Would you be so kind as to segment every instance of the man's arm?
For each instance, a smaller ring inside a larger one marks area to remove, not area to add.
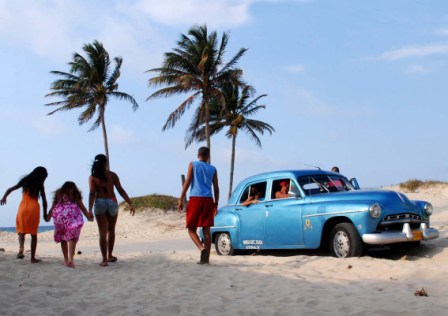
[[[191,162],[188,167],[188,171],[186,179],[183,186],[179,202],[178,207],[179,214],[183,209],[184,205],[184,201],[186,194],[187,191],[192,181],[193,173],[193,166]]]
[[[213,181],[214,195],[214,199],[215,205],[217,208],[219,201],[219,186],[218,181],[217,170],[214,175]]]

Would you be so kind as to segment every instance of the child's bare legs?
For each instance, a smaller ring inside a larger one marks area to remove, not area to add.
[[[63,254],[64,260],[64,265],[66,265],[67,266],[69,262],[68,250],[68,246],[66,241],[61,241],[61,249]]]
[[[17,258],[22,259],[24,256],[24,250],[25,234],[18,234],[19,247],[19,251],[17,255]]]
[[[73,259],[76,247],[76,242],[74,240],[70,240],[68,243],[68,264],[67,266],[74,268],[74,259]]]
[[[31,263],[37,263],[42,261],[35,258],[37,246],[37,235],[31,235]]]

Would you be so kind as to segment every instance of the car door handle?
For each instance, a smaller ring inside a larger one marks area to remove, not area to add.
[[[266,204],[265,207],[268,208],[274,206],[271,204]]]

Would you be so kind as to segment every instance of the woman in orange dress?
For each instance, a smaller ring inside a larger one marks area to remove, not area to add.
[[[22,199],[18,211],[16,221],[16,231],[18,235],[19,243],[19,251],[17,255],[18,259],[24,259],[24,250],[25,234],[31,234],[31,263],[37,263],[41,261],[35,258],[37,243],[37,235],[40,216],[40,206],[38,202],[38,197],[41,197],[45,219],[47,211],[47,203],[44,186],[44,182],[48,175],[47,170],[43,167],[37,167],[28,175],[24,177],[15,185],[7,190],[0,202],[1,205],[7,204],[6,203],[7,196],[12,192],[22,187]]]

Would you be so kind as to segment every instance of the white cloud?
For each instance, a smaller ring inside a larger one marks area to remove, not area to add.
[[[35,117],[31,122],[31,126],[35,128],[39,133],[50,136],[64,134],[67,130],[67,129],[63,123],[59,120],[54,117],[48,116],[40,116],[36,119]]]
[[[301,73],[305,70],[305,66],[302,64],[291,64],[293,65],[289,65],[285,67],[284,66],[285,71],[289,72],[294,74]]]
[[[117,125],[111,125],[109,133],[109,135],[111,142],[113,142],[121,144],[128,144],[135,143],[137,142],[137,138],[133,131],[133,130],[125,128],[121,126]]]
[[[317,117],[328,117],[336,115],[336,108],[317,98],[314,94],[307,90],[303,89],[298,89],[295,93],[295,104],[299,107],[301,112],[310,116]]]
[[[82,46],[96,39],[102,42],[113,58],[121,55],[124,59],[124,66],[141,75],[144,70],[153,68],[160,64],[164,52],[173,46],[173,39],[166,37],[167,28],[162,30],[158,24],[186,27],[206,23],[211,29],[236,27],[249,23],[251,19],[250,8],[260,2],[280,2],[275,0],[215,0],[211,1],[195,0],[133,0],[125,2],[111,1],[106,4],[83,0],[63,0],[34,1],[20,0],[8,1],[0,0],[0,41],[4,43],[18,44],[46,59],[65,64],[70,60],[74,51],[82,53]],[[303,2],[295,0],[279,0],[283,2]]]
[[[381,54],[378,58],[383,60],[392,61],[398,60],[411,57],[423,57],[438,54],[448,54],[448,44],[427,44],[429,45],[413,46],[405,47],[398,49],[385,52]]]
[[[321,99],[312,92],[305,89],[296,89],[293,94],[291,102],[288,102],[289,106],[288,111],[299,113],[301,117],[320,118],[342,117],[349,118],[356,118],[360,116],[375,116],[375,110],[371,107],[363,105],[350,106],[344,105],[332,104]]]
[[[220,0],[209,1],[195,0],[167,0],[163,1],[157,0],[140,0],[136,2],[136,8],[149,15],[150,18],[160,23],[174,26],[179,25],[206,24],[212,27],[221,27],[238,26],[248,22],[250,20],[249,9],[250,1]]]
[[[416,74],[422,74],[429,73],[430,71],[426,66],[422,65],[410,65],[406,70],[407,73]]]
[[[439,28],[436,30],[436,34],[442,36],[448,36],[448,27],[444,27],[446,28]]]

